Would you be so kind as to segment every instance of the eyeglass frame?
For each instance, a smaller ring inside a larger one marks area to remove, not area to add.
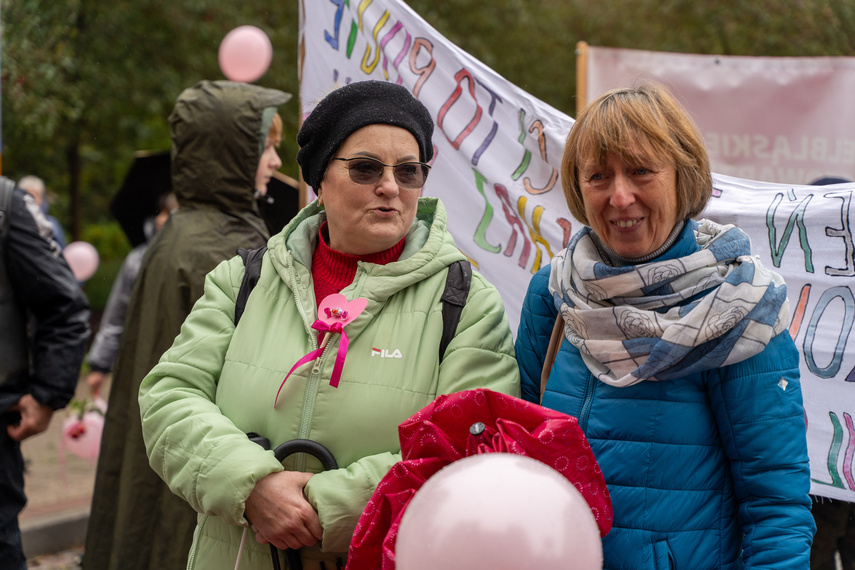
[[[386,168],[392,168],[395,182],[401,187],[409,189],[419,189],[423,187],[426,182],[431,169],[431,165],[420,161],[406,161],[393,165],[388,165],[377,159],[365,156],[358,156],[349,158],[335,157],[331,159],[348,163],[348,173],[350,180],[356,184],[363,185],[369,185],[374,184],[382,178],[382,172],[375,181],[369,182],[359,182],[353,179],[351,172],[350,162],[356,160],[367,160],[378,164]],[[395,170],[397,167],[410,164],[422,166],[424,178],[420,186],[412,187],[402,185],[395,174]]]

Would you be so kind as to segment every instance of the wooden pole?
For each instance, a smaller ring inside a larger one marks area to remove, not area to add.
[[[577,89],[576,104],[576,115],[584,108],[587,103],[587,67],[588,45],[585,41],[578,41],[576,47],[576,85]]]
[[[300,15],[298,53],[298,91],[297,95],[298,99],[298,128],[302,126],[303,119],[302,116],[302,101],[300,96],[304,62],[305,58],[305,39],[304,35],[305,25],[305,0],[301,0],[300,5]],[[309,197],[308,186],[302,176],[302,172],[298,166],[299,178],[299,207],[302,209],[310,202]]]

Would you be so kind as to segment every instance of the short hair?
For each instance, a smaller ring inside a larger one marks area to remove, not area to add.
[[[31,194],[35,193],[34,197],[38,197],[41,201],[44,197],[46,188],[43,180],[35,175],[26,175],[19,180],[18,185],[20,188]]]
[[[570,212],[575,218],[588,225],[579,179],[579,168],[590,162],[604,164],[609,154],[614,153],[630,164],[640,164],[653,157],[670,159],[676,171],[678,219],[685,219],[697,216],[702,212],[712,194],[712,179],[708,155],[699,129],[691,117],[664,86],[654,83],[647,83],[637,87],[615,89],[602,94],[581,111],[567,138],[561,166],[562,185]]]

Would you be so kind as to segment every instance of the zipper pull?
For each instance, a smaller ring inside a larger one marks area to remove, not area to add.
[[[327,331],[325,333],[319,348],[322,352],[326,346],[331,336],[331,332]],[[320,371],[319,362],[322,356],[322,354],[315,359],[314,365],[312,370],[312,374],[318,374]]]

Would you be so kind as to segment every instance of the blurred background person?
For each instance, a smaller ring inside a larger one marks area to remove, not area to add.
[[[66,241],[64,231],[59,221],[48,212],[48,202],[46,198],[47,191],[44,181],[39,177],[32,175],[28,175],[21,178],[17,185],[31,195],[42,212],[46,221],[50,224],[54,240],[58,243],[61,249],[65,249]]]
[[[144,227],[146,241],[132,249],[123,262],[119,272],[114,281],[93,342],[86,359],[90,369],[86,377],[87,385],[95,395],[99,394],[107,376],[111,371],[118,352],[128,306],[131,296],[133,285],[140,270],[143,258],[149,242],[166,222],[173,211],[177,209],[178,203],[174,193],[170,192],[161,196],[158,200],[158,214],[145,220]]]
[[[22,548],[18,516],[26,503],[24,488],[24,461],[21,453],[20,442],[47,429],[55,410],[65,407],[74,395],[79,378],[80,368],[89,338],[89,305],[69,267],[51,239],[46,239],[41,232],[40,212],[31,197],[5,177],[0,177],[0,566],[9,570],[21,570],[27,567]],[[28,319],[34,329],[28,332]]]
[[[139,569],[164,570],[184,568],[197,516],[190,506],[171,492],[149,466],[141,433],[138,395],[140,383],[173,341],[192,306],[202,294],[205,275],[221,261],[233,257],[238,247],[257,248],[265,243],[269,234],[256,206],[255,194],[260,180],[265,180],[279,164],[275,147],[283,133],[277,109],[292,97],[287,93],[250,84],[225,81],[203,81],[181,93],[169,118],[172,146],[171,161],[172,185],[179,207],[149,244],[133,290],[113,374],[82,567],[89,569]]]
[[[564,192],[571,214],[586,225],[557,256],[532,279],[524,304],[516,345],[525,398],[578,418],[604,475],[614,507],[613,530],[603,538],[604,568],[806,568],[815,526],[810,514],[810,478],[797,349],[787,329],[790,321],[785,282],[751,255],[749,238],[739,228],[691,219],[701,214],[712,193],[712,177],[702,136],[691,118],[664,87],[652,83],[637,88],[611,90],[597,98],[580,113],[568,136],[560,169]],[[546,361],[552,331],[560,345],[553,362]]]

